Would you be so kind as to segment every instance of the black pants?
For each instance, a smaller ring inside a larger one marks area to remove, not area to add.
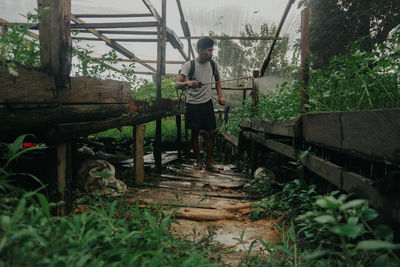
[[[187,103],[186,106],[188,128],[194,130],[216,130],[216,122],[213,105],[212,100],[209,100],[208,102],[200,104],[193,104]]]

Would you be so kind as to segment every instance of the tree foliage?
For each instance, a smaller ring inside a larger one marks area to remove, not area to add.
[[[390,31],[400,23],[400,0],[382,0],[378,1],[372,0],[301,0],[298,7],[309,6],[311,10],[311,49],[313,56],[313,64],[318,68],[327,66],[331,58],[336,55],[343,54],[350,50],[350,45],[361,37],[365,37],[361,44],[361,48],[366,51],[372,51],[374,44],[380,44],[386,40]]]
[[[220,70],[223,73],[224,77],[230,77],[237,78],[243,76],[251,75],[253,69],[260,69],[269,51],[271,45],[271,41],[260,40],[256,41],[244,40],[220,40],[216,42],[217,52],[216,60],[219,64]],[[291,68],[287,56],[290,47],[288,35],[285,35],[275,46],[273,54],[273,59],[270,63],[268,70],[271,73],[279,73],[286,72]],[[259,33],[248,23],[240,34],[243,37],[264,37],[273,36],[278,28],[274,25],[270,26],[266,24],[261,25]],[[209,34],[212,36],[217,36],[212,33]],[[227,35],[219,35],[223,37]]]

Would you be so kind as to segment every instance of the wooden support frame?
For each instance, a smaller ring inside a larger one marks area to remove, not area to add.
[[[191,42],[191,36],[189,26],[186,20],[185,19],[183,11],[180,0],[176,0],[179,12],[181,17],[180,21],[181,25],[184,35],[187,40],[188,48],[188,52],[189,58],[190,60],[190,55],[192,58],[196,58],[195,57],[193,49]],[[180,39],[182,39],[181,37]]]
[[[289,12],[291,7],[295,1],[296,0],[288,0],[287,6],[286,7],[282,16],[275,35],[275,39],[272,43],[266,59],[263,64],[262,68],[261,69],[261,77],[263,77],[265,73],[271,59],[272,53],[277,40],[278,40],[279,35],[284,23]]]
[[[117,43],[112,41],[107,37],[96,30],[94,29],[89,28],[86,30],[88,30],[93,34],[102,40],[109,46],[128,58],[132,59],[133,60],[140,60],[136,55],[121,45]],[[79,24],[84,24],[86,23],[82,20],[72,15],[71,20]],[[153,72],[156,72],[156,69],[149,65],[145,63],[142,63],[138,62]]]
[[[53,12],[46,12],[41,15],[40,20],[39,29],[40,33],[39,37],[40,43],[40,52],[41,66],[54,75],[57,88],[64,88],[68,86],[69,80],[69,76],[72,66],[72,43],[70,31],[71,5],[71,0],[38,0],[38,9],[42,10],[49,7]]]
[[[134,125],[133,129],[134,147],[133,157],[134,165],[134,177],[135,185],[137,186],[141,185],[144,181],[144,138],[146,125]]]
[[[75,14],[74,13],[75,17],[94,18],[118,18],[137,17],[150,17],[154,16],[150,13],[139,13],[135,14]]]
[[[68,141],[67,143],[62,143],[57,145],[56,149],[57,157],[57,176],[59,199],[60,201],[64,201],[64,205],[61,205],[58,207],[57,214],[63,216],[70,212],[72,207],[71,190],[70,186],[71,182],[72,172],[71,146],[71,145]]]

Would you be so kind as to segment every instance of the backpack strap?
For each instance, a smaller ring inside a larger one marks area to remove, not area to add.
[[[212,71],[215,81],[217,80],[217,75],[215,63],[211,58],[210,62],[212,69]]]
[[[195,60],[191,60],[190,63],[191,64],[188,76],[188,80],[192,80],[195,70]]]

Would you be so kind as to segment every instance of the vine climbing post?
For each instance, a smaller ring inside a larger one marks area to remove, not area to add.
[[[307,90],[309,83],[309,72],[310,50],[310,27],[309,23],[310,17],[310,12],[309,8],[304,8],[301,13],[301,74],[300,78],[301,86],[301,95],[300,112],[305,114],[308,110],[309,96]]]

